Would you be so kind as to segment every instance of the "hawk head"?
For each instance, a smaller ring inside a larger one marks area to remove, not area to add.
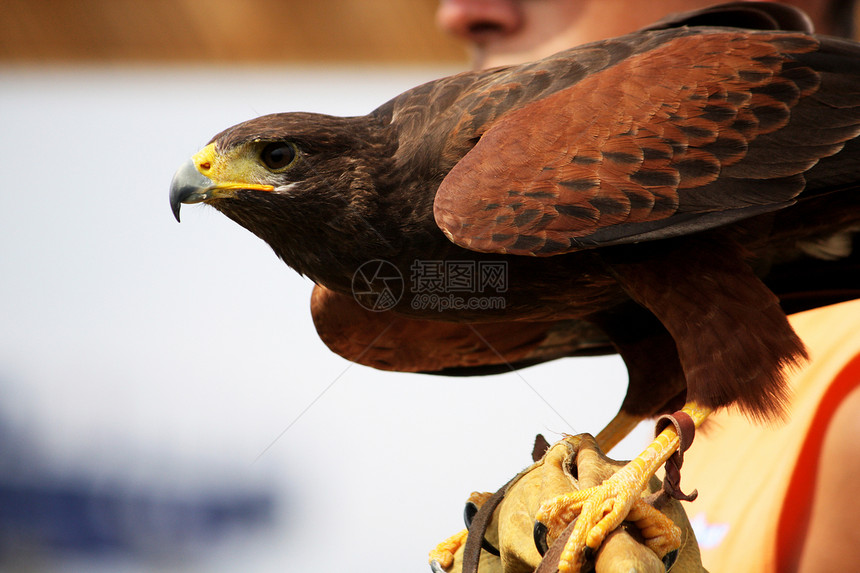
[[[369,116],[346,118],[307,113],[283,113],[264,116],[233,126],[217,135],[177,171],[171,184],[170,205],[178,221],[181,204],[205,202],[265,240],[288,265],[318,282],[327,282],[321,273],[351,277],[356,267],[370,258],[391,255],[391,219],[385,216],[387,208],[385,197],[387,158],[391,156],[384,126]]]

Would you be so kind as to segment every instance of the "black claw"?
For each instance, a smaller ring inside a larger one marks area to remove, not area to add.
[[[585,561],[592,562],[596,557],[597,550],[593,549],[590,547],[586,546],[583,552]]]
[[[673,550],[668,553],[664,556],[662,560],[665,567],[666,571],[669,571],[676,561],[678,557],[679,551],[677,550]]]
[[[545,555],[548,550],[547,537],[548,529],[546,525],[539,521],[535,521],[533,531],[534,543],[541,557]]]
[[[472,502],[466,502],[464,510],[464,519],[467,530],[471,528],[472,520],[479,510],[478,506]]]
[[[471,530],[472,521],[479,510],[478,506],[472,502],[466,502],[464,509],[464,519],[467,530]],[[486,540],[486,538],[482,538],[481,545],[482,549],[495,556],[500,556],[500,551]]]

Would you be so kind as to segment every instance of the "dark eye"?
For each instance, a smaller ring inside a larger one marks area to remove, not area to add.
[[[266,145],[262,150],[260,154],[260,158],[267,168],[273,171],[280,171],[285,169],[291,165],[296,157],[296,149],[294,144],[283,142],[273,142]]]

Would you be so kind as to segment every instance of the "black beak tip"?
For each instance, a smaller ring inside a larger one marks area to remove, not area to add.
[[[189,160],[178,169],[171,182],[169,200],[172,212],[177,221],[180,222],[180,211],[182,203],[188,202],[192,203],[199,202],[204,200],[207,192],[212,186],[212,181],[198,171],[192,160]]]

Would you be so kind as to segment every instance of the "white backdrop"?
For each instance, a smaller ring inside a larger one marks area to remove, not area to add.
[[[308,312],[311,284],[283,265],[260,240],[206,206],[185,206],[181,226],[173,220],[166,197],[173,171],[222,128],[263,113],[298,110],[347,115],[365,113],[402,90],[447,72],[439,69],[226,69],[101,67],[49,69],[0,69],[0,163],[2,170],[0,221],[0,418],[26,436],[34,457],[58,471],[76,473],[96,483],[125,480],[156,491],[184,488],[200,492],[224,482],[268,488],[277,493],[277,512],[272,527],[236,536],[196,558],[171,565],[178,571],[358,571],[426,571],[426,553],[437,542],[461,528],[462,503],[472,490],[494,490],[528,462],[534,434],[542,431],[552,442],[563,433],[597,432],[619,408],[627,375],[619,358],[570,359],[495,377],[468,379],[387,373],[351,364],[330,353],[317,338]],[[87,563],[55,562],[56,570],[159,570],[149,563]],[[613,453],[617,459],[635,455],[651,431],[646,426]]]

